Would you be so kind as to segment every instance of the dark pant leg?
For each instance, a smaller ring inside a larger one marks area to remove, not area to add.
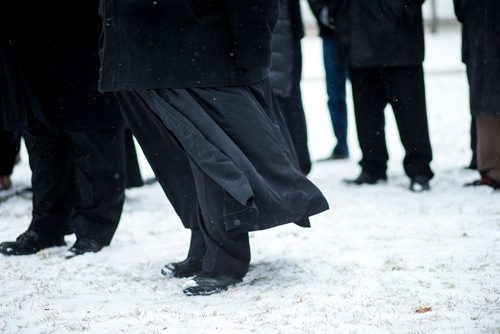
[[[248,271],[249,265],[251,259],[248,233],[227,233],[223,219],[224,190],[205,174],[192,160],[191,164],[197,190],[201,213],[199,220],[200,229],[202,233],[206,249],[203,264],[203,272],[215,275],[223,275],[235,278],[241,278],[245,276]]]
[[[346,96],[347,67],[344,65],[339,65],[337,61],[335,41],[333,37],[325,37],[323,40],[323,55],[326,79],[326,84],[328,99],[328,107],[335,136],[337,140],[337,144],[333,151],[334,154],[348,156],[349,154],[347,139],[348,123]]]
[[[406,174],[411,178],[419,175],[432,178],[434,174],[430,168],[430,163],[432,160],[432,151],[429,137],[423,69],[420,64],[419,66],[397,67],[383,69],[383,74],[384,86],[388,89],[386,93],[393,108],[401,140],[406,152],[406,155],[403,161]]]
[[[5,131],[0,128],[0,176],[8,176],[12,174],[16,159],[17,154],[19,153],[20,143],[20,137],[18,133]]]
[[[126,170],[125,172],[124,129],[116,129],[86,132],[72,132],[68,134],[72,149],[72,157],[75,173],[75,182],[76,190],[71,222],[78,238],[90,238],[96,240],[104,245],[108,245],[111,241],[120,219],[123,208]]]
[[[71,211],[74,197],[74,181],[73,168],[68,138],[64,133],[50,131],[39,123],[34,123],[24,135],[25,140],[29,155],[29,162],[32,173],[33,205],[32,220],[29,229],[34,231],[41,235],[50,237],[64,235]]]
[[[470,144],[472,155],[469,167],[473,169],[477,169],[477,129],[476,120],[475,116],[471,116],[471,123],[470,136],[471,140]]]
[[[135,92],[123,92],[118,94],[120,105],[123,112],[134,135],[137,139],[160,184],[183,224],[187,228],[198,229],[198,206],[194,181],[189,162],[185,152],[174,136],[168,130],[154,113]]]
[[[500,116],[476,116],[477,128],[477,140],[478,166],[478,170],[482,176],[493,180],[496,184],[500,185]]]
[[[387,99],[378,68],[350,68],[356,124],[359,143],[362,153],[362,158],[360,165],[364,171],[368,172],[378,177],[385,177],[387,167],[388,153],[385,138],[385,119],[384,110],[387,103]]]
[[[283,97],[277,96],[278,102],[286,122],[299,162],[300,167],[302,172],[307,175],[311,169],[311,163],[308,145],[307,125],[304,112],[301,89],[300,85],[302,68],[302,57],[300,45],[300,41],[296,41],[293,52],[293,61],[291,93],[289,97]]]
[[[133,138],[131,130],[127,129],[125,132],[124,142],[125,144],[125,150],[126,172],[126,188],[142,187],[144,184],[141,173],[138,161],[137,155]]]

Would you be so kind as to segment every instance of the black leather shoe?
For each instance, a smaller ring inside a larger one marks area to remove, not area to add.
[[[172,278],[172,277],[179,278],[185,278],[194,276],[200,273],[202,270],[203,259],[199,258],[192,257],[188,257],[183,261],[174,263],[170,263],[166,265],[162,268],[161,272],[164,276]]]
[[[319,159],[318,162],[334,161],[339,160],[347,160],[349,159],[349,155],[347,154],[342,154],[332,153],[331,155],[325,158]]]
[[[226,276],[220,275],[214,275],[200,274],[191,280],[187,281],[184,285],[183,289],[183,293],[188,296],[205,296],[222,292],[242,281],[242,279],[238,279]]]
[[[77,240],[73,246],[68,250],[65,256],[66,259],[68,259],[91,252],[96,253],[100,251],[104,246],[97,241],[93,239],[85,238],[80,238],[82,239],[77,239]]]
[[[13,242],[4,242],[0,244],[0,253],[6,255],[27,255],[34,254],[43,249],[53,247],[62,246],[66,245],[64,240],[64,236],[50,237],[51,238],[41,236],[32,230],[28,230],[22,234]]]
[[[387,179],[386,175],[382,176],[376,176],[368,172],[364,171],[362,171],[360,175],[355,179],[350,179],[344,180],[344,183],[348,184],[361,185],[366,184],[373,185],[381,181],[386,181]]]
[[[430,189],[429,178],[425,176],[419,175],[417,175],[411,180],[409,189],[413,192],[420,192],[429,191]]]

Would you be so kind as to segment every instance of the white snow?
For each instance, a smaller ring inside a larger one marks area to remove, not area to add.
[[[33,256],[15,257],[0,257],[0,333],[449,333],[500,333],[500,193],[486,188],[464,188],[463,184],[476,178],[476,173],[461,168],[469,162],[469,132],[468,91],[464,69],[460,61],[460,31],[455,27],[427,37],[428,58],[425,64],[430,125],[435,158],[432,165],[436,173],[431,192],[416,195],[408,191],[409,180],[404,175],[401,164],[403,153],[390,108],[387,113],[387,137],[391,157],[388,183],[375,186],[352,187],[341,184],[343,178],[356,176],[359,171],[357,164],[360,154],[357,144],[351,106],[349,140],[352,152],[351,161],[316,164],[310,178],[324,191],[332,206],[331,210],[312,219],[313,229],[303,229],[292,225],[251,234],[253,254],[252,267],[243,283],[221,294],[207,297],[185,297],[181,291],[186,279],[167,279],[159,272],[167,262],[182,260],[186,254],[189,238],[158,185],[130,191],[121,223],[112,245],[101,252],[65,260],[64,254],[75,238],[67,238],[68,246],[43,251]],[[321,59],[321,41],[309,35],[304,41],[304,97],[310,134],[310,147],[314,160],[329,155],[334,141],[327,110]],[[30,202],[22,197],[0,204],[0,240],[12,240],[27,228],[31,214]],[[14,181],[18,184],[29,184],[27,158],[24,153],[22,163],[15,172]],[[152,174],[141,156],[146,176]]]

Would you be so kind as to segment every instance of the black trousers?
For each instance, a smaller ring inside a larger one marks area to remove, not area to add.
[[[19,152],[20,146],[20,138],[19,134],[12,132],[5,131],[0,128],[0,176],[7,176],[12,174],[15,163],[16,157]]]
[[[124,144],[124,132],[123,128],[99,131],[79,132],[53,132],[37,122],[26,132],[25,137],[29,155],[29,161],[32,172],[33,204],[33,216],[29,229],[46,236],[63,235],[71,227],[78,238],[91,238],[107,246],[111,241],[120,219],[124,201],[125,177]]]
[[[311,170],[311,161],[308,146],[308,141],[307,126],[304,112],[301,89],[300,85],[302,72],[302,54],[300,40],[294,42],[292,69],[292,79],[290,96],[284,97],[277,94],[276,96],[280,108],[284,117],[294,146],[298,159],[301,171],[307,175]]]
[[[162,188],[179,216],[185,227],[193,230],[194,235],[201,233],[203,238],[204,254],[198,254],[196,250],[191,250],[198,256],[203,256],[203,272],[220,274],[238,278],[243,276],[247,273],[250,261],[250,250],[248,233],[228,233],[222,220],[223,214],[224,191],[195,164],[188,156],[174,134],[167,129],[162,121],[136,92],[123,92],[118,95],[121,106],[132,132],[137,139]],[[203,246],[198,244],[199,249]]]
[[[429,166],[432,159],[432,151],[429,136],[427,116],[424,79],[422,65],[416,66],[392,67],[350,68],[356,123],[360,147],[363,155],[360,164],[363,170],[371,173],[376,176],[381,177],[386,176],[388,153],[385,138],[385,121],[384,110],[387,104],[392,105],[401,140],[406,152],[403,164],[406,174],[411,178],[420,175],[432,178],[433,173]]]

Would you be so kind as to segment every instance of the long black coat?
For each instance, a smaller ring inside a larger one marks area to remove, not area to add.
[[[458,19],[463,23],[463,33],[462,56],[463,62],[467,65],[470,87],[471,113],[476,116],[481,115],[493,115],[500,116],[500,2],[497,0],[454,0],[456,14]]]
[[[29,105],[37,118],[48,127],[57,130],[77,131],[109,129],[122,126],[123,120],[114,97],[101,95],[97,89],[97,84],[99,67],[98,46],[100,31],[100,23],[97,0],[85,0],[71,1],[61,0],[41,1],[31,0],[26,2],[12,1],[2,3],[2,34],[11,41],[23,78],[24,88],[19,85],[18,77],[14,75],[9,78],[11,87],[16,87],[14,95],[10,89],[10,99],[4,103],[7,107],[4,121],[18,129],[24,123],[22,119],[26,112],[22,104],[25,99],[22,92],[27,88],[30,93]],[[11,73],[17,65],[9,61]]]
[[[268,68],[271,62],[271,40],[272,30],[278,15],[279,0],[168,0],[148,1],[126,0],[101,0],[100,10],[104,25],[103,33],[101,37],[101,70],[100,87],[101,91],[115,91],[122,90],[200,87],[240,86],[257,82],[268,76]]]
[[[338,2],[338,8],[335,19],[336,25],[336,31],[335,36],[339,53],[340,61],[355,67],[402,66],[420,65],[424,59],[424,39],[422,13],[421,8],[424,0],[328,0],[331,2]]]

